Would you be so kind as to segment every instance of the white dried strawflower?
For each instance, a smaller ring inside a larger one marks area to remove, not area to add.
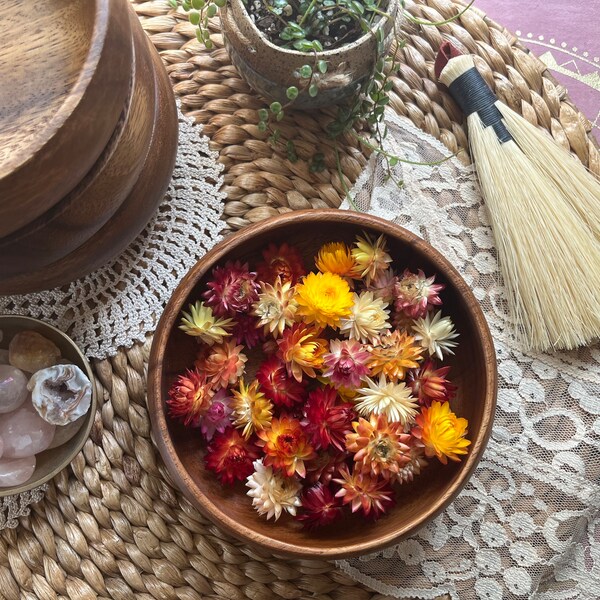
[[[391,327],[389,320],[389,313],[387,309],[388,304],[380,298],[375,298],[373,292],[369,291],[365,291],[360,294],[353,293],[353,304],[351,310],[351,314],[346,318],[341,318],[340,331],[348,335],[349,339],[353,340],[357,340],[363,343],[376,343],[380,334]]]
[[[448,317],[441,317],[441,311],[437,311],[432,318],[432,313],[429,313],[423,318],[416,320],[412,328],[415,333],[415,340],[430,353],[430,357],[435,355],[442,361],[444,353],[450,354],[454,354],[452,349],[458,345],[454,340],[459,334],[455,331],[453,321]]]

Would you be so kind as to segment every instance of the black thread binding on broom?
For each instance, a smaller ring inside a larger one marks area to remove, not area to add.
[[[487,84],[477,69],[473,67],[466,71],[452,82],[449,87],[451,93],[467,117],[476,111],[485,127],[492,127],[501,143],[514,140],[502,120],[502,114],[495,105],[497,98]]]

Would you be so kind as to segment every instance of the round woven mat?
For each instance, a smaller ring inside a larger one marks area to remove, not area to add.
[[[321,560],[303,561],[281,559],[238,543],[201,517],[173,486],[151,441],[149,420],[145,402],[145,377],[151,340],[120,352],[112,359],[94,363],[101,406],[90,438],[71,466],[51,482],[47,496],[16,529],[0,533],[0,599],[37,599],[198,600],[293,600],[384,600]],[[336,207],[363,167],[368,154],[351,134],[339,143],[344,182],[338,176],[334,148],[323,133],[330,115],[323,112],[289,113],[280,128],[287,139],[294,139],[300,161],[289,163],[283,151],[271,148],[257,128],[256,109],[264,105],[239,78],[231,65],[215,21],[212,52],[197,43],[194,31],[182,15],[173,15],[167,0],[132,2],[148,35],[163,57],[184,112],[201,123],[224,164],[227,198],[224,217],[229,231],[282,212],[313,207]],[[433,77],[433,60],[442,39],[456,39],[478,57],[478,66],[499,97],[531,121],[545,128],[594,172],[600,175],[600,156],[594,140],[587,135],[592,126],[572,104],[538,59],[526,51],[510,33],[472,8],[457,21],[437,28],[405,24],[405,46],[398,50],[400,67],[394,82],[391,107],[469,161],[461,115],[451,98],[437,87]],[[412,15],[437,22],[455,15],[462,6],[445,0],[429,0],[407,8]],[[325,153],[326,170],[311,174],[308,163],[316,150]]]

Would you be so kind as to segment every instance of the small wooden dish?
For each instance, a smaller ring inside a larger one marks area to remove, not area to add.
[[[131,34],[128,3],[124,0],[90,0],[83,2],[64,0],[42,3],[9,0],[2,5],[3,15],[0,21],[0,71],[3,75],[0,87],[0,237],[10,234],[33,220],[53,206],[77,185],[99,157],[113,133],[128,94],[131,69]]]
[[[93,374],[89,362],[77,346],[65,333],[50,325],[32,317],[13,315],[0,315],[0,329],[3,333],[3,339],[0,343],[0,347],[7,348],[9,342],[19,331],[28,330],[33,330],[49,339],[61,350],[62,356],[81,368],[92,384],[92,398],[90,406],[82,426],[75,436],[68,442],[55,448],[39,453],[36,457],[36,468],[31,478],[22,485],[0,488],[0,498],[30,490],[46,482],[67,467],[81,449],[88,438],[93,424],[96,410],[97,400]]]
[[[497,392],[496,360],[491,336],[481,309],[469,287],[447,260],[427,243],[400,227],[376,217],[347,211],[331,210],[314,210],[294,212],[263,221],[228,237],[199,261],[186,276],[175,291],[160,320],[154,337],[149,364],[148,401],[155,440],[171,476],[189,500],[207,517],[220,527],[247,543],[256,544],[271,551],[303,558],[320,557],[330,559],[348,557],[374,551],[397,542],[412,534],[431,520],[453,500],[466,483],[482,455],[491,431]],[[179,425],[167,417],[165,407],[169,387],[177,376],[191,365],[197,346],[194,340],[178,329],[182,309],[199,298],[213,267],[226,261],[238,259],[256,264],[261,258],[261,252],[270,242],[295,244],[303,253],[307,265],[311,265],[320,246],[328,241],[344,241],[350,244],[361,231],[386,234],[395,268],[423,269],[427,274],[437,274],[436,280],[447,285],[443,293],[444,313],[452,317],[460,336],[456,354],[443,362],[452,366],[451,379],[460,389],[452,405],[455,412],[469,420],[470,453],[460,462],[444,466],[432,459],[424,474],[398,489],[396,507],[376,522],[350,516],[341,522],[314,532],[305,531],[298,522],[285,516],[276,523],[268,522],[253,509],[241,483],[232,488],[224,488],[211,472],[205,471],[202,446],[196,431]]]

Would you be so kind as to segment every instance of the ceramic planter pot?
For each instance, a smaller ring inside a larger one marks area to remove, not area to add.
[[[313,98],[302,92],[294,102],[294,108],[309,109],[335,104],[355,93],[374,70],[377,43],[374,32],[381,28],[384,32],[386,51],[392,43],[394,25],[398,12],[398,0],[391,0],[387,12],[393,18],[380,20],[371,31],[355,41],[338,49],[328,50],[316,54],[281,48],[270,42],[267,38],[255,25],[241,0],[229,0],[220,11],[223,34],[232,62],[250,86],[269,100],[276,100],[287,103],[286,88],[294,85],[300,88],[297,72],[304,64],[314,64],[316,59],[328,62],[328,71],[317,80],[320,92]]]

